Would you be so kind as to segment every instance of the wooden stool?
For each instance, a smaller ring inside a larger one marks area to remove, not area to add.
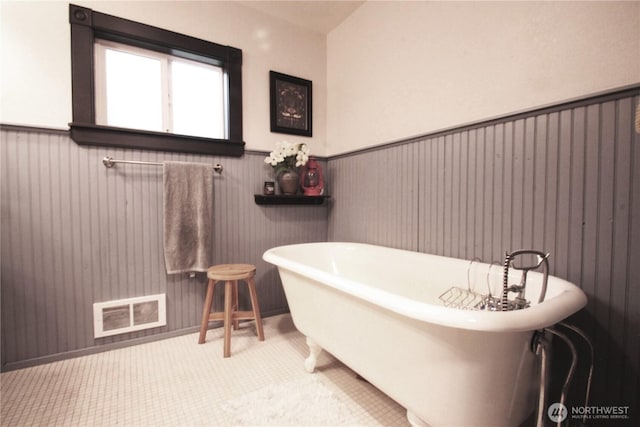
[[[224,264],[211,267],[207,270],[208,286],[204,304],[198,344],[204,344],[209,321],[216,320],[224,320],[224,357],[230,357],[231,325],[235,331],[239,325],[239,320],[255,320],[258,337],[260,341],[264,341],[264,336],[260,314],[254,278],[256,271],[256,267],[249,264]],[[253,311],[238,311],[238,280],[244,280],[248,286]],[[211,312],[216,281],[225,281],[225,289],[224,312]]]

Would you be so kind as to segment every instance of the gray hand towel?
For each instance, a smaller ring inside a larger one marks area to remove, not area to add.
[[[181,162],[164,162],[164,173],[163,177],[164,189],[164,247],[166,271],[170,274],[189,272],[206,272],[210,265],[212,241],[211,236],[212,231],[213,199],[213,170],[212,165]]]

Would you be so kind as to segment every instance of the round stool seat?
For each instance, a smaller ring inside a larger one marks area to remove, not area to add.
[[[249,264],[221,264],[208,268],[207,272],[207,276],[209,279],[221,281],[234,280],[242,280],[248,278],[254,277],[256,272],[256,266]]]

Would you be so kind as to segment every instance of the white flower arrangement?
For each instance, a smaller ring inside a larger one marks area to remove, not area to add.
[[[276,176],[284,170],[292,170],[305,165],[309,158],[309,153],[310,151],[307,145],[303,143],[294,144],[287,141],[281,141],[276,144],[276,148],[270,152],[269,156],[264,159],[264,162],[268,164],[274,168]]]

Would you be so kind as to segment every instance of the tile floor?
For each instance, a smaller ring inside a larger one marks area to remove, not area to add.
[[[197,333],[4,373],[0,374],[0,423],[3,427],[14,426],[220,426],[233,425],[228,414],[223,409],[225,403],[269,386],[302,380],[310,375],[304,370],[303,361],[308,353],[304,338],[294,327],[288,314],[264,319],[266,341],[258,342],[252,322],[241,324],[241,329],[233,333],[231,358],[222,358],[223,328],[209,330],[206,344],[197,345]],[[359,426],[408,426],[405,410],[371,385],[356,378],[355,374],[330,355],[323,351],[314,377],[323,383],[339,401],[347,406]]]

